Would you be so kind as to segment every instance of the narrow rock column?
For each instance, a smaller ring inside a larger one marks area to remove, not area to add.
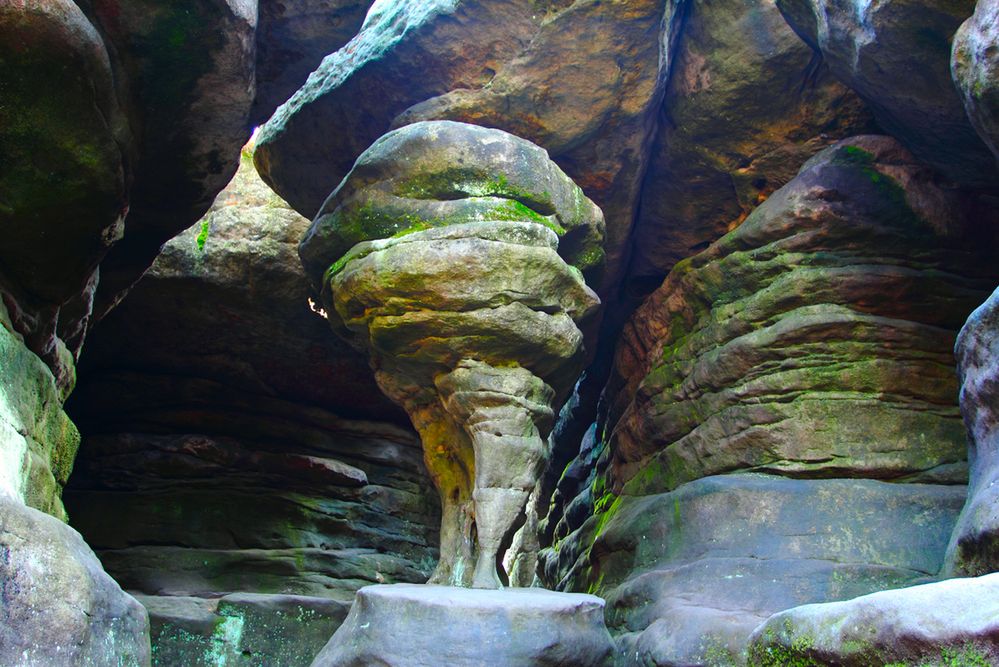
[[[436,383],[446,410],[462,425],[473,445],[475,464],[475,483],[473,495],[479,551],[471,586],[478,588],[496,588],[502,585],[497,573],[496,559],[502,542],[524,512],[530,492],[536,483],[545,454],[545,443],[538,430],[548,431],[554,418],[551,406],[555,391],[529,371],[520,367],[498,368],[472,360],[463,360],[453,372],[438,377]]]

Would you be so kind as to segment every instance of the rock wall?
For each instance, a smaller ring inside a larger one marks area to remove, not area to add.
[[[122,586],[139,593],[152,614],[155,664],[213,664],[213,655],[237,665],[286,655],[287,664],[307,664],[342,619],[356,588],[370,583],[425,581],[436,560],[438,513],[435,494],[423,468],[420,445],[401,412],[378,392],[365,361],[331,337],[297,258],[297,242],[309,225],[257,179],[247,150],[239,173],[203,221],[171,241],[129,298],[96,329],[81,362],[82,381],[68,408],[85,436],[66,499],[73,522]],[[287,614],[303,622],[281,621]]]

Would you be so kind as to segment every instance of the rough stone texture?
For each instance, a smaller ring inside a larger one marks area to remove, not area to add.
[[[972,14],[975,0],[890,0],[883,2],[836,2],[832,0],[777,0],[777,4],[793,28],[807,41],[821,52],[832,73],[858,93],[870,106],[882,128],[900,140],[921,160],[960,185],[994,188],[998,178],[995,161],[971,124],[951,80],[950,61],[952,38],[962,22]]]
[[[673,264],[699,251],[740,223],[759,203],[791,179],[804,161],[836,140],[870,131],[872,118],[855,94],[834,79],[816,54],[789,27],[772,0],[689,1],[681,35],[671,57],[673,63],[663,105],[663,117],[646,176],[639,216],[632,238],[633,251],[628,277],[656,288]]]
[[[951,73],[963,101],[971,123],[996,157],[999,158],[999,47],[999,3],[994,0],[978,0],[974,15],[963,23],[954,37],[951,64]]]
[[[938,575],[967,474],[951,352],[958,327],[996,280],[987,249],[966,233],[960,207],[895,140],[874,136],[849,139],[814,156],[791,182],[758,207],[743,224],[698,255],[679,263],[624,329],[608,391],[607,412],[559,483],[555,506],[547,522],[555,544],[542,552],[543,581],[564,590],[585,590],[607,596],[609,626],[620,635],[619,656],[624,664],[676,665],[715,661],[744,663],[748,634],[770,614],[794,605],[848,598]],[[871,478],[896,482],[820,478]]]
[[[82,665],[97,667],[138,667],[150,664],[149,623],[145,610],[106,574],[94,554],[77,533],[60,521],[8,497],[0,496],[0,663],[14,667],[31,667],[37,665]]]
[[[248,152],[241,171],[204,221],[172,240],[129,298],[96,329],[81,361],[82,382],[67,407],[86,436],[65,498],[74,524],[100,554],[108,570],[127,588],[149,594],[216,597],[232,592],[305,595],[349,602],[356,588],[370,583],[425,580],[435,564],[439,510],[423,465],[419,441],[407,424],[405,414],[380,394],[363,357],[329,335],[328,323],[310,308],[311,292],[297,256],[297,242],[310,223],[293,212],[257,178]]]
[[[959,335],[956,350],[961,384],[960,403],[968,433],[970,477],[968,501],[955,530],[948,556],[948,573],[960,576],[974,576],[999,571],[999,421],[997,414],[999,399],[999,289],[973,313]]]
[[[764,667],[782,667],[789,665],[864,667],[871,665],[957,665],[971,667],[985,667],[999,663],[999,574],[976,578],[956,579],[898,590],[873,593],[848,601],[803,606],[776,614],[754,632],[750,652],[752,663]]]
[[[952,353],[956,330],[994,285],[995,271],[984,248],[965,236],[958,205],[932,183],[932,175],[893,140],[883,137],[860,137],[843,142],[813,158],[793,181],[754,211],[744,224],[702,253],[679,264],[625,329],[616,360],[618,395],[610,419],[614,427],[610,476],[616,490],[629,480],[635,492],[658,492],[706,475],[748,469],[800,476],[855,476],[890,479],[961,482],[960,464],[965,458]]]
[[[373,0],[310,0],[291,2],[276,0],[260,0],[256,46],[256,96],[250,122],[255,125],[265,122],[276,108],[290,98],[305,82],[311,72],[316,69],[325,56],[336,51],[356,35]]]
[[[80,439],[79,432],[63,410],[61,396],[52,373],[42,360],[24,346],[21,337],[11,331],[4,307],[0,302],[0,494],[19,499],[28,505],[64,520],[66,516],[61,499],[62,489],[70,475]]]
[[[390,128],[420,120],[449,119],[502,129],[540,145],[604,211],[608,221],[608,282],[620,271],[669,63],[670,49],[679,21],[679,2],[672,0],[550,2],[449,0],[412,2],[376,2],[361,33],[343,49],[326,59],[309,81],[263,128],[256,164],[267,180],[301,213],[312,216],[361,153]]]
[[[578,376],[584,357],[583,334],[576,326],[591,317],[600,302],[585,283],[580,269],[599,271],[602,261],[603,218],[599,210],[549,159],[545,151],[508,133],[447,121],[414,123],[386,135],[367,151],[324,206],[300,246],[304,266],[321,289],[335,331],[369,354],[381,390],[405,409],[421,437],[428,468],[440,494],[442,506],[441,557],[432,582],[498,588],[497,557],[517,526],[538,479],[555,408]]]
[[[95,314],[102,318],[151,264],[163,243],[202,217],[237,170],[239,151],[250,135],[249,115],[255,92],[254,63],[254,40],[257,23],[257,3],[252,0],[198,0],[191,2],[162,2],[158,0],[87,0],[83,5],[116,54],[119,94],[125,101],[137,137],[125,237],[113,247],[101,265],[101,279],[96,298]]]
[[[26,337],[26,344],[52,367],[63,389],[72,386],[72,369],[65,343],[57,334],[57,323],[61,322],[61,335],[73,349],[79,344],[76,326],[84,326],[89,307],[80,316],[70,300],[88,301],[92,296],[95,267],[114,241],[121,237],[126,205],[126,153],[130,148],[128,127],[114,92],[111,61],[101,37],[77,5],[69,0],[31,3],[0,1],[0,90],[4,91],[0,115],[0,223],[5,233],[0,250],[0,296],[7,306],[14,329]],[[45,82],[45,94],[40,94],[38,82]]]
[[[346,617],[351,603],[332,599],[300,596],[246,594],[229,594],[217,599],[182,597],[162,597],[137,595],[137,599],[149,610],[152,641],[152,665],[193,667],[240,666],[307,667]]]
[[[368,587],[360,591],[347,619],[313,663],[314,667],[367,667],[371,665],[392,665],[396,667],[426,667],[437,664],[459,667],[516,665],[526,667],[561,665],[588,667],[608,665],[612,650],[611,639],[603,623],[603,601],[594,596],[551,592],[539,589],[513,589],[505,591],[487,591],[435,586],[396,585]]]

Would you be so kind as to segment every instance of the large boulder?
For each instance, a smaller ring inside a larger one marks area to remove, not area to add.
[[[25,506],[6,496],[0,496],[0,576],[3,603],[0,607],[0,663],[14,667],[32,667],[38,665],[84,665],[96,667],[139,667],[150,664],[149,623],[146,611],[135,599],[126,594],[103,570],[99,561],[77,532],[55,518]]]
[[[257,125],[267,120],[277,107],[286,101],[304,84],[310,73],[318,67],[324,57],[336,51],[356,35],[373,0],[309,0],[290,3],[279,0],[260,0],[256,45],[256,94],[250,123]]]
[[[972,314],[959,335],[956,351],[961,382],[960,397],[961,408],[968,431],[969,459],[971,470],[968,500],[954,533],[948,560],[948,571],[955,575],[974,576],[999,571],[999,416],[997,409],[999,402],[999,289]]]
[[[772,0],[688,1],[682,34],[671,55],[672,68],[663,104],[663,118],[652,153],[633,239],[629,279],[640,294],[642,283],[654,290],[674,263],[698,252],[739,224],[759,203],[794,177],[802,162],[837,140],[869,131],[873,119],[855,94],[834,78],[814,52],[789,27]]]
[[[954,38],[951,65],[952,75],[972,124],[996,157],[999,158],[999,47],[999,3],[994,0],[978,0],[974,15],[962,24]]]
[[[516,665],[526,667],[553,665],[596,667],[610,664],[612,642],[603,622],[603,601],[591,595],[557,593],[540,589],[517,589],[505,591],[485,591],[436,586],[395,585],[370,587],[360,590],[349,616],[313,663],[313,667],[365,667],[371,665],[392,665],[396,667],[422,667],[433,665],[460,667]]]
[[[422,120],[449,119],[502,129],[547,148],[552,158],[604,210],[608,221],[608,277],[620,272],[671,55],[670,50],[681,14],[677,0],[614,3],[591,1],[540,4],[526,0],[482,1],[386,2],[375,2],[360,34],[344,48],[327,58],[300,91],[263,127],[256,161],[265,179],[301,213],[312,216],[362,152],[389,129]]]
[[[111,309],[150,265],[165,242],[198,220],[233,176],[239,162],[239,151],[250,135],[249,116],[255,90],[254,45],[258,11],[255,0],[200,0],[182,3],[164,3],[153,0],[89,0],[82,4],[116,55],[119,95],[125,101],[137,139],[125,234],[103,261],[95,309],[98,318]]]
[[[950,64],[952,39],[958,28],[974,11],[975,0],[892,0],[874,3],[837,2],[833,0],[777,0],[777,4],[793,28],[823,56],[833,74],[857,92],[869,105],[883,129],[897,138],[919,158],[956,183],[969,187],[996,188],[997,170],[995,161],[970,122],[951,79]]]
[[[47,361],[64,390],[72,385],[72,369],[65,340],[76,351],[79,335],[75,329],[85,324],[93,294],[96,267],[113,243],[121,237],[127,208],[126,185],[132,173],[126,168],[131,148],[129,128],[115,94],[112,64],[103,39],[78,6],[69,0],[40,3],[0,2],[0,85],[4,99],[0,112],[0,221],[5,240],[0,248],[0,294],[7,305],[14,328],[25,336],[28,347]]]
[[[752,664],[762,667],[783,667],[790,665],[865,667],[872,665],[952,665],[964,667],[983,667],[999,663],[999,574],[976,578],[956,579],[898,590],[878,592],[847,601],[802,606],[776,614],[753,633],[750,653]]]
[[[811,158],[793,180],[769,197],[736,229],[701,253],[679,263],[624,328],[607,394],[608,414],[581,455],[588,470],[567,467],[549,524],[555,543],[542,553],[543,581],[564,590],[588,590],[609,599],[608,625],[618,634],[622,664],[680,665],[722,659],[744,663],[749,632],[771,614],[793,605],[841,599],[922,581],[938,574],[967,480],[963,426],[957,404],[952,351],[958,328],[997,280],[986,246],[977,244],[951,194],[935,185],[935,175],[890,137],[868,136],[843,141]]]

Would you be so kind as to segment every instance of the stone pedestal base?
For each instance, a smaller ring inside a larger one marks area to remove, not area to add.
[[[359,591],[350,614],[313,663],[313,667],[369,667],[373,665],[392,667],[476,667],[483,666],[522,667],[560,665],[593,667],[611,664],[612,641],[603,621],[603,600],[592,595],[559,593],[540,589],[481,590],[427,585],[398,584],[370,586]]]

